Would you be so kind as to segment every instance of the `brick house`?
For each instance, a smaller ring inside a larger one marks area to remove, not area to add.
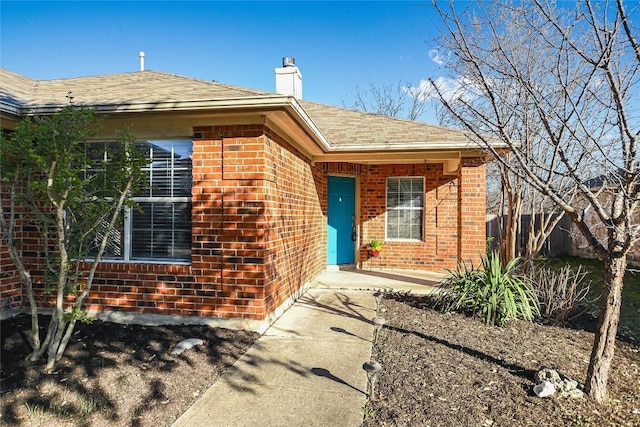
[[[599,201],[607,212],[614,203],[615,195],[619,190],[616,185],[622,178],[617,174],[606,174],[587,180],[583,183]],[[599,256],[575,224],[567,217],[567,224],[563,227],[556,227],[556,232],[565,236],[569,247],[567,252],[571,255],[586,258],[599,259]],[[575,206],[581,213],[592,234],[605,248],[609,247],[609,227],[605,225],[592,205],[586,200],[586,196],[581,194],[576,197]],[[640,266],[640,242],[634,242],[626,256],[628,264],[635,266]],[[640,213],[635,212],[631,219],[632,224],[640,224]]]
[[[135,197],[143,210],[129,212],[107,259],[103,262],[85,307],[106,320],[202,323],[262,331],[303,292],[320,273],[347,263],[360,268],[392,268],[438,270],[454,268],[461,260],[477,262],[485,247],[485,155],[466,139],[465,134],[447,128],[364,113],[301,100],[301,72],[292,64],[276,69],[277,94],[152,71],[146,71],[45,81],[36,81],[0,68],[0,110],[3,130],[11,130],[26,115],[51,113],[68,102],[69,91],[77,104],[89,106],[105,117],[101,141],[113,141],[118,130],[130,125],[149,157],[150,190]],[[3,316],[28,304],[20,289],[18,276],[4,247],[0,246],[0,299]],[[372,238],[385,241],[380,257],[371,258],[365,247]],[[22,249],[38,255],[38,248],[23,244]]]

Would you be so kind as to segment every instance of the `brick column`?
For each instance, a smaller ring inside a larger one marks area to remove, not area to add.
[[[486,237],[486,166],[483,158],[463,158],[458,176],[459,186],[458,201],[459,219],[458,223],[459,233],[458,256],[459,262],[473,263],[474,266],[478,266],[485,251]]]

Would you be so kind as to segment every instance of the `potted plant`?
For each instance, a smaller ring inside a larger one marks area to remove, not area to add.
[[[382,248],[382,242],[378,240],[374,239],[372,240],[371,240],[368,246],[368,251],[371,256],[375,257],[379,256],[381,248]]]

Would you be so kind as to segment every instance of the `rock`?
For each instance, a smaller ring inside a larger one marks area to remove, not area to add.
[[[553,383],[547,380],[545,380],[535,385],[533,388],[534,393],[541,398],[547,397],[553,395],[555,392],[555,387]]]
[[[206,345],[207,343],[206,341],[201,339],[195,338],[189,338],[183,340],[176,344],[171,351],[170,354],[175,355],[180,354],[185,351],[195,346]]]
[[[534,379],[536,384],[540,383],[544,381],[548,381],[554,384],[561,382],[561,378],[558,372],[554,370],[546,368],[543,368],[536,372]]]
[[[544,391],[544,382],[548,382],[553,386],[554,390],[559,396],[571,398],[584,398],[584,393],[580,388],[578,382],[574,380],[562,375],[555,370],[546,368],[542,368],[535,374],[534,379],[536,383],[534,387],[534,391],[539,397],[543,397],[535,390]]]

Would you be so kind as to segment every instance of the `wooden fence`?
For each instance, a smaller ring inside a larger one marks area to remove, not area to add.
[[[570,219],[565,215],[559,222],[545,242],[538,256],[552,257],[563,255],[573,255],[572,244],[572,224]],[[518,245],[520,254],[527,247],[529,231],[530,226],[540,228],[540,214],[534,216],[530,215],[521,215],[521,231]],[[502,220],[503,228],[506,223],[507,217],[505,216],[499,217],[495,215],[488,215],[486,223],[486,232],[487,238],[491,239],[491,250],[497,249],[499,231],[498,224],[498,220]]]

